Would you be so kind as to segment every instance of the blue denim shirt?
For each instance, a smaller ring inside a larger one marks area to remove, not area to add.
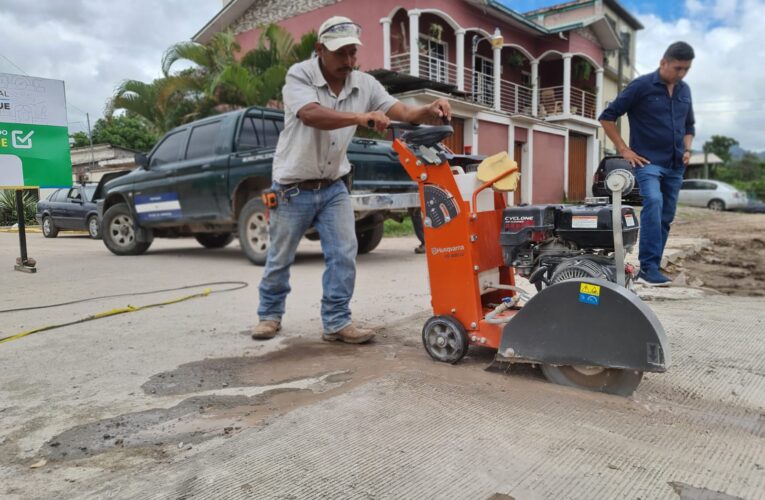
[[[666,84],[660,79],[659,70],[642,76],[633,80],[601,114],[598,120],[613,121],[627,112],[630,129],[630,148],[638,154],[648,159],[651,163],[667,167],[683,167],[682,156],[684,152],[683,137],[688,134],[695,135],[695,120],[692,105],[690,87],[681,80],[676,84],[671,98],[668,93]]]

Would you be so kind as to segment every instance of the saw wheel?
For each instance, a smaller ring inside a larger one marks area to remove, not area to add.
[[[464,357],[468,350],[468,340],[466,332],[461,323],[452,317],[443,315],[431,317],[425,324],[422,333],[422,337],[424,346],[429,355],[435,360],[453,364],[458,362]]]
[[[623,396],[630,396],[639,385],[643,375],[642,371],[598,367],[581,365],[569,366],[559,366],[542,364],[542,372],[548,380],[556,384],[587,390]]]

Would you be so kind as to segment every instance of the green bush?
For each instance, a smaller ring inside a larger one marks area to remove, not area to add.
[[[16,207],[16,190],[0,190],[0,226],[10,226],[18,222]],[[37,201],[35,196],[31,192],[27,191],[23,195],[24,219],[26,224],[36,224],[35,215],[37,207]]]

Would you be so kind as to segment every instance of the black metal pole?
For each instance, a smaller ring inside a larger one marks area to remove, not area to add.
[[[25,229],[23,199],[23,190],[18,189],[16,192],[16,204],[18,221],[19,237],[21,256],[21,265],[26,265],[27,261],[27,253]]]

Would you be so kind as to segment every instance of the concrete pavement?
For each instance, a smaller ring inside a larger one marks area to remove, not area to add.
[[[283,336],[256,344],[245,332],[254,321],[260,269],[249,264],[234,246],[220,251],[203,250],[194,240],[157,240],[146,256],[114,257],[97,241],[70,236],[49,240],[30,234],[29,253],[38,260],[39,273],[31,275],[11,271],[18,250],[16,235],[0,234],[0,310],[120,293],[131,293],[211,281],[246,281],[248,288],[56,329],[0,345],[0,496],[11,498],[488,498],[497,493],[519,498],[678,498],[678,493],[708,495],[715,491],[742,498],[765,498],[765,352],[759,339],[765,317],[764,300],[666,291],[674,300],[649,301],[668,332],[674,359],[668,374],[647,375],[633,398],[622,398],[571,390],[545,382],[537,370],[520,367],[507,374],[484,370],[493,354],[475,348],[461,364],[453,366],[431,362],[421,345],[420,330],[428,316],[429,295],[424,257],[413,253],[414,238],[385,239],[377,251],[359,258],[359,274],[353,308],[356,320],[379,327],[377,342],[367,346],[334,345],[320,342],[319,302],[322,262],[318,244],[305,242],[294,271]],[[112,308],[170,300],[191,292],[176,292],[98,300],[64,307],[0,314],[0,337],[50,323],[67,322]]]

